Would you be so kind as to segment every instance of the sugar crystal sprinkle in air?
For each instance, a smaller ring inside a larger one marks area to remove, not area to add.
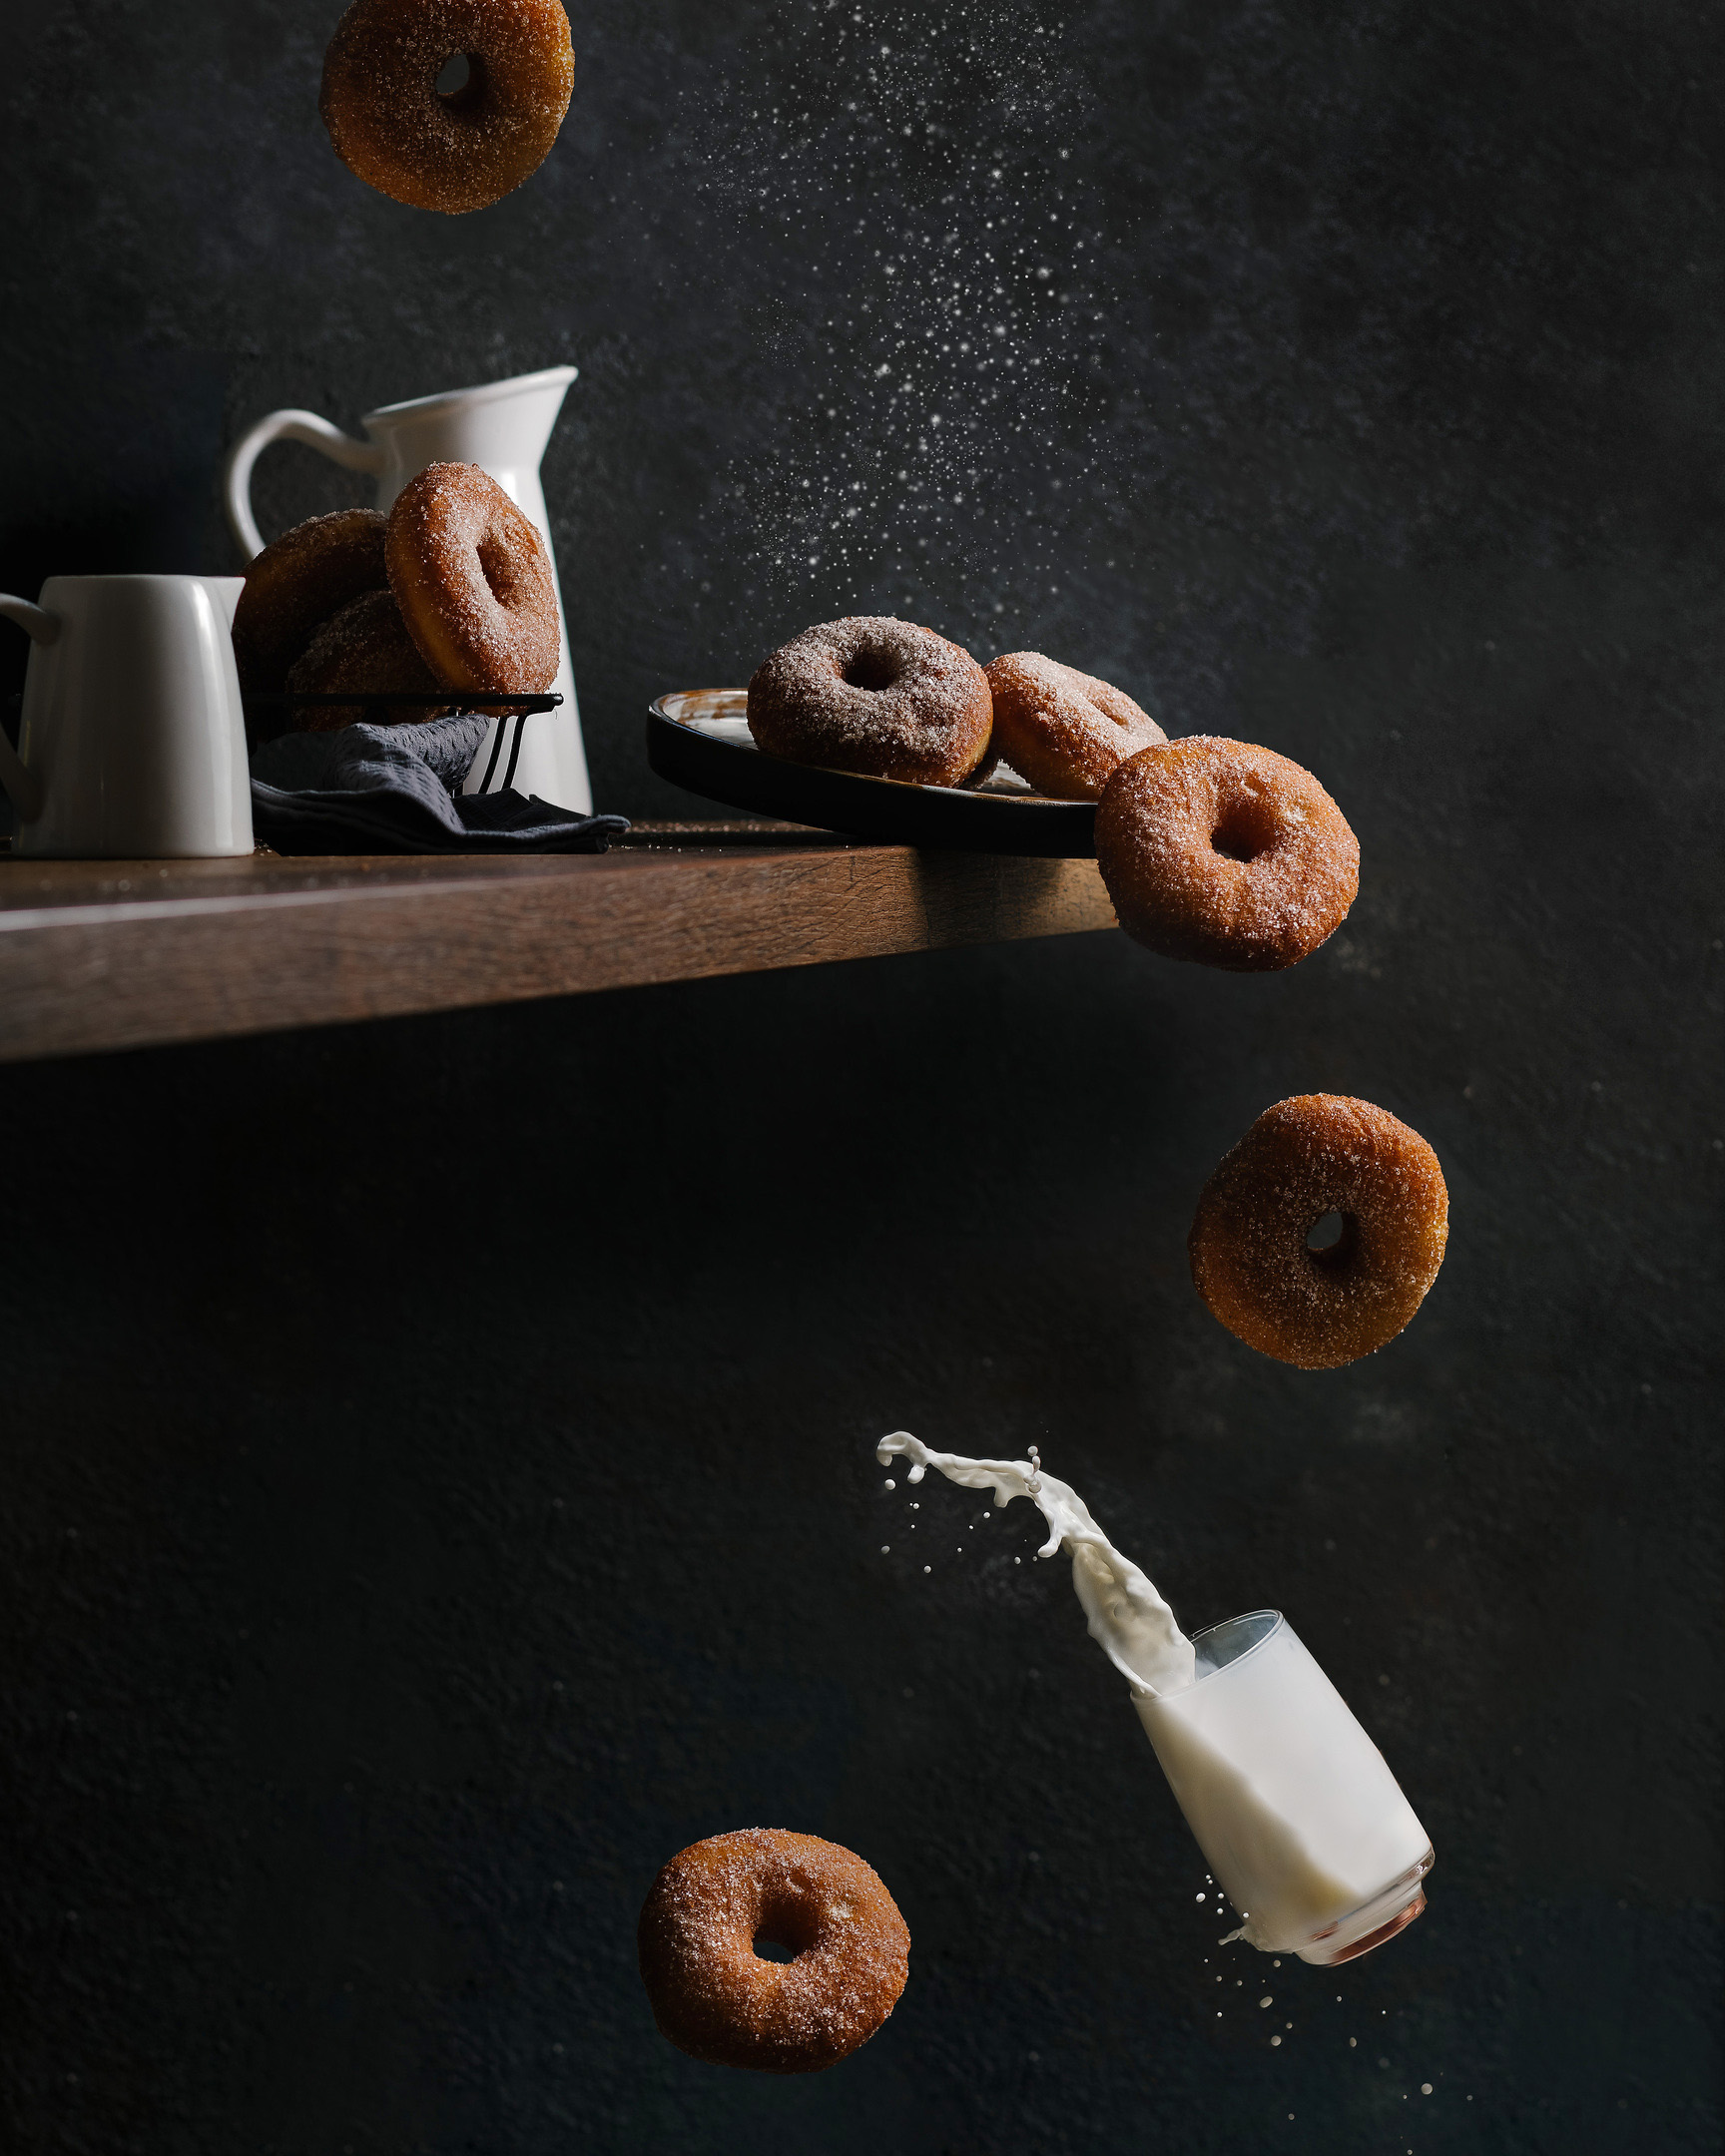
[[[733,464],[702,540],[711,549],[732,546],[788,619],[851,611],[856,602],[928,620],[936,591],[963,615],[1022,614],[1057,562],[1069,559],[1078,518],[1126,514],[1117,477],[1100,452],[1094,387],[1124,299],[1101,274],[1109,241],[1101,204],[1072,154],[1090,94],[1085,61],[1021,0],[882,0],[865,22],[852,9],[799,10],[775,20],[773,73],[797,85],[784,108],[751,103],[745,86],[761,55],[744,45],[729,81],[707,74],[680,116],[696,196],[752,246],[794,234],[806,292],[817,313],[808,342],[784,302],[766,300],[759,333],[769,353],[796,351],[808,394],[785,412],[773,445]],[[991,135],[979,141],[969,119],[985,111]],[[963,618],[934,624],[963,638]]]

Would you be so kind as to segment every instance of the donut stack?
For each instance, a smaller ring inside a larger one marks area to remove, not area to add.
[[[411,705],[301,705],[299,723],[309,730],[335,730],[365,718],[378,725],[423,720],[450,708],[426,700],[442,689],[467,708],[485,695],[540,693],[555,681],[560,652],[556,590],[548,555],[536,529],[497,483],[475,464],[431,464],[403,489],[387,515],[355,508],[309,519],[278,539],[251,563],[233,624],[236,657],[254,734],[281,731],[263,700],[288,695],[414,695]]]

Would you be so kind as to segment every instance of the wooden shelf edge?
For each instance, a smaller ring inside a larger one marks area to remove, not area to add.
[[[0,865],[0,1062],[95,1053],[1008,940],[1105,930],[1115,921],[1093,860],[1012,858],[851,844],[701,845],[698,832],[678,833],[675,847],[637,846],[598,856],[166,863],[20,863]]]

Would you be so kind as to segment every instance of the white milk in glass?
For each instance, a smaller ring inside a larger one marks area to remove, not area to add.
[[[1134,1692],[1134,1706],[1209,1867],[1243,1918],[1240,1935],[1262,1950],[1293,1953],[1318,1964],[1349,1959],[1392,1936],[1424,1908],[1423,1879],[1435,1860],[1431,1842],[1379,1751],[1283,1616],[1264,1610],[1197,1634],[1195,1683],[1165,1696]]]
[[[1026,1495],[1042,1510],[1051,1530],[1041,1558],[1066,1550],[1089,1631],[1128,1682],[1136,1711],[1212,1873],[1243,1918],[1237,1936],[1262,1949],[1331,1965],[1383,1944],[1426,1906],[1422,1883],[1434,1862],[1433,1846],[1379,1751],[1282,1615],[1268,1610],[1233,1619],[1187,1639],[1155,1586],[1109,1540],[1074,1490],[1031,1462],[975,1459],[933,1451],[904,1431],[881,1440],[876,1458],[907,1457],[910,1483],[920,1482],[929,1465],[962,1486],[991,1489],[996,1507]]]

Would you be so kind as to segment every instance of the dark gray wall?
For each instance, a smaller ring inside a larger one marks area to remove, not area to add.
[[[1715,1321],[1719,1116],[1720,12],[1599,6],[680,7],[579,9],[577,99],[545,170],[491,213],[447,223],[375,198],[332,161],[313,109],[327,7],[90,4],[21,29],[7,63],[0,585],[65,569],[230,567],[213,484],[224,441],[278,402],[330,413],[571,357],[583,370],[546,468],[601,805],[699,813],[644,771],[640,710],[663,687],[741,678],[786,632],[851,605],[907,611],[981,651],[1029,643],[1119,679],[1171,725],[1266,741],[1319,771],[1362,836],[1362,896],[1343,933],[1295,974],[1251,981],[1169,966],[1104,936],[7,1072],[0,1537],[0,2119],[24,2151],[669,2150],[1702,2151],[1718,2146]],[[1281,1604],[1387,1748],[1440,1852],[1427,1919],[1337,1977],[1217,1948],[1200,1865],[1114,1678],[1016,1508],[967,1539],[957,1492],[884,1495],[869,1447],[897,1424],[958,1449],[1042,1448],[1194,1623]],[[1321,1376],[1254,1358],[1196,1304],[1182,1242],[1203,1176],[1262,1106],[1310,1087],[1369,1095],[1432,1139],[1452,1191],[1451,1256],[1417,1325],[1382,1356]],[[657,1865],[695,1836],[755,1822],[830,1834],[878,1866],[913,1931],[912,1983],[881,2036],[833,2074],[785,2084],[694,2066],[656,2037],[633,1967],[633,1918]],[[268,527],[354,496],[310,455],[279,450],[260,475]],[[940,346],[1000,323],[993,366]]]

